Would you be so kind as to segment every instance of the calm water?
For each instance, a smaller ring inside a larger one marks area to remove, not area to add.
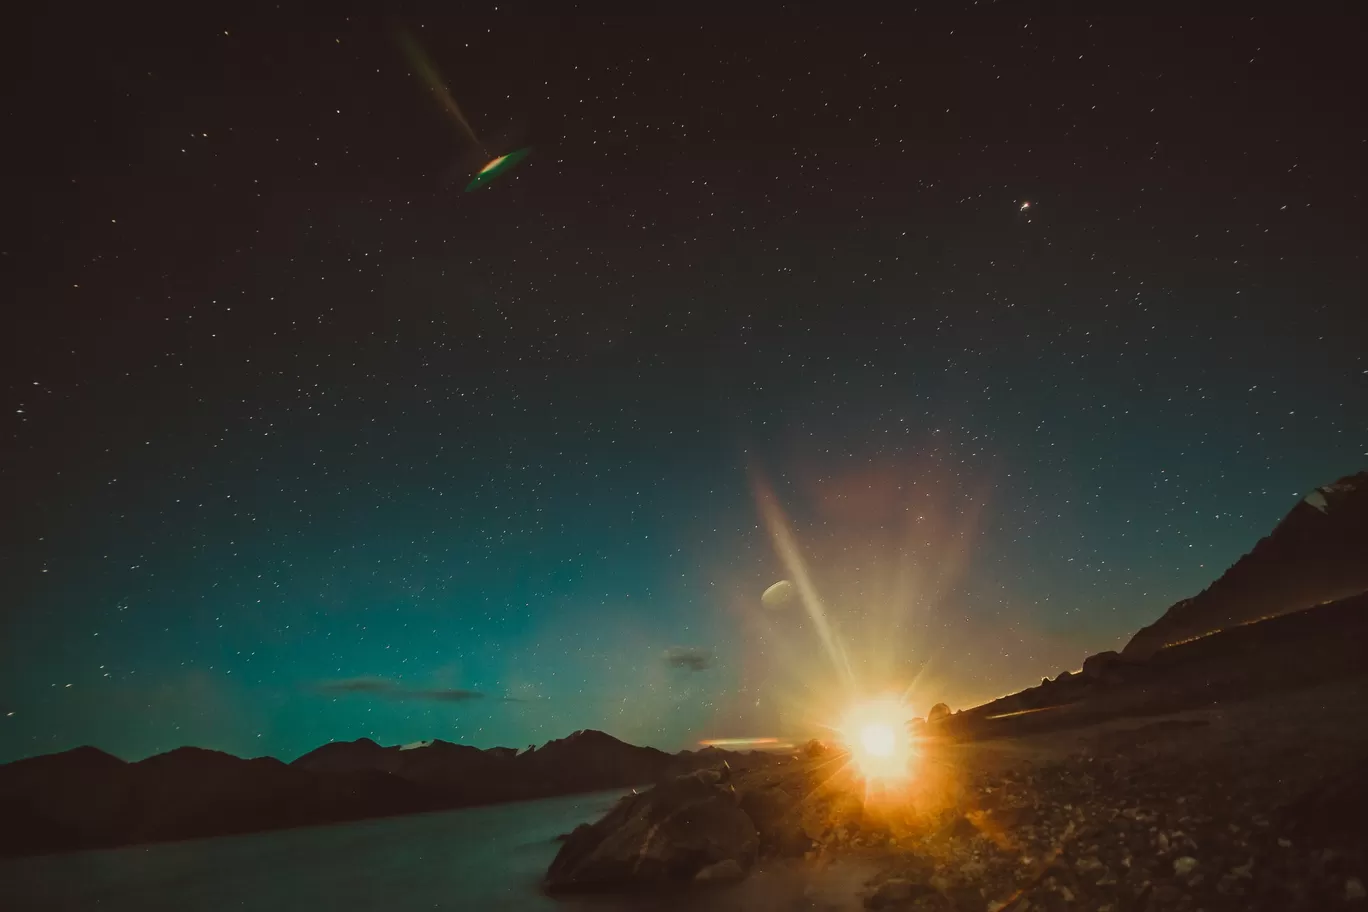
[[[560,846],[554,836],[602,816],[623,792],[614,791],[505,805],[269,833],[23,859],[0,862],[0,910],[28,909],[217,912],[224,910],[378,910],[461,909],[521,912],[621,912],[628,909],[703,910],[858,909],[857,889],[869,872],[851,864],[808,873],[792,866],[755,871],[743,884],[717,891],[630,899],[597,898],[556,901],[538,892],[539,880]]]
[[[610,792],[330,826],[0,862],[0,909],[220,910],[485,909],[562,910],[566,907],[537,893],[537,883],[559,847],[553,837],[602,815],[622,792]]]

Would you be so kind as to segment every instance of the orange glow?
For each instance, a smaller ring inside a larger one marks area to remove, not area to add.
[[[777,750],[791,748],[793,744],[771,737],[763,738],[742,738],[701,740],[699,744],[705,747],[714,747],[724,749],[744,749]]]
[[[837,731],[848,750],[856,767],[866,780],[878,780],[886,782],[901,781],[911,776],[916,750],[906,724],[913,714],[903,701],[895,697],[884,697],[858,703],[849,710]]]
[[[492,160],[483,167],[482,167],[478,173],[483,174],[497,167],[508,158],[508,155],[502,155]]]

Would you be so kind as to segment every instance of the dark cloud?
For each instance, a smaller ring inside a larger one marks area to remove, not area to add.
[[[397,687],[394,683],[381,678],[369,677],[352,678],[321,682],[317,685],[319,690],[326,693],[362,693],[385,694],[393,692]]]
[[[465,702],[484,698],[486,694],[476,691],[455,688],[433,689],[417,689],[407,688],[394,681],[376,677],[357,677],[321,682],[316,686],[319,691],[325,693],[350,693],[375,695],[397,700],[423,700],[439,702]]]
[[[433,690],[425,690],[403,691],[403,698],[429,700],[443,702],[463,702],[484,698],[485,694],[480,692],[461,689],[435,689]]]
[[[670,667],[685,669],[691,672],[700,672],[713,665],[713,658],[710,652],[692,647],[673,647],[665,651],[664,660]]]

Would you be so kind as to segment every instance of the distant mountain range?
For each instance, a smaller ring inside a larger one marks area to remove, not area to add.
[[[89,746],[0,765],[0,855],[32,854],[277,829],[646,784],[726,758],[738,766],[756,759],[713,749],[671,755],[653,748],[632,746],[601,732],[588,730],[520,752],[510,748],[479,749],[438,740],[400,747],[383,747],[368,739],[327,744],[287,764],[272,758],[243,759],[221,752],[188,747],[129,763]]]
[[[1138,631],[1121,653],[1127,659],[1145,659],[1160,649],[1239,624],[1285,614],[1368,591],[1368,472],[1361,472],[1319,488],[1295,505],[1273,531],[1201,593],[1172,605],[1156,622]]]

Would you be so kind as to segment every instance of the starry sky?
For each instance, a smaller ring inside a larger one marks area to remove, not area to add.
[[[1368,466],[1368,346],[1364,346],[1365,125],[1357,72],[1362,20],[1038,18],[1025,8],[901,19],[546,17],[503,3],[444,19],[167,18],[87,20],[43,13],[10,36],[20,84],[10,103],[11,199],[1,260],[8,285],[0,462],[0,761],[91,743],[130,759],[186,744],[288,759],[332,738],[525,746],[587,727],[672,750],[709,738],[812,735],[833,699],[832,664],[802,604],[762,607],[760,592],[793,572],[775,541],[792,540],[858,685],[966,707],[1076,667],[1217,577],[1311,488]],[[485,146],[476,148],[400,48],[406,32],[427,56]],[[482,191],[461,191],[484,157],[530,145],[531,156]]]

